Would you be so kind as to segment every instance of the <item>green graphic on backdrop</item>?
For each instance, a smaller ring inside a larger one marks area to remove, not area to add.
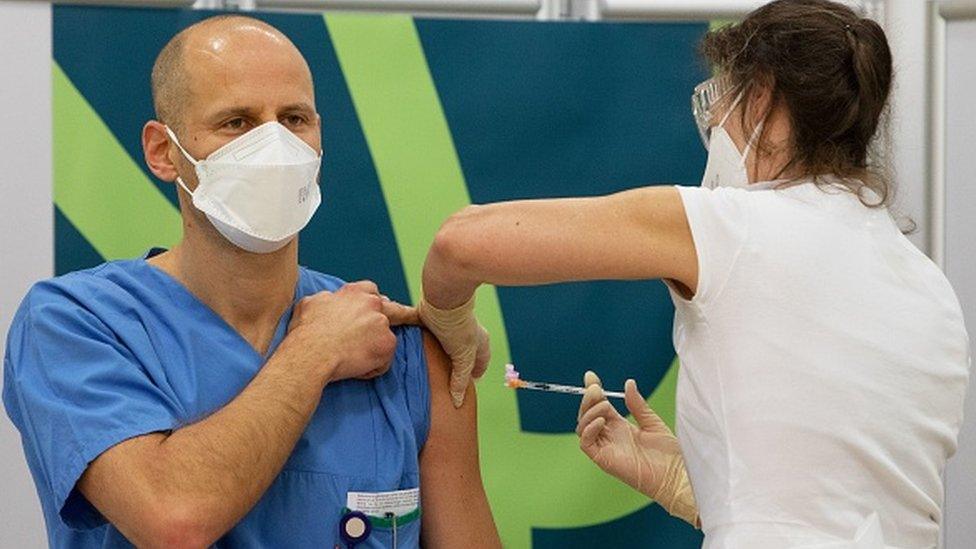
[[[56,63],[52,63],[53,137],[53,162],[54,200],[63,213],[104,259],[116,259],[137,256],[153,245],[170,246],[178,241],[182,231],[179,213],[150,182]]]
[[[439,223],[451,213],[471,203],[471,195],[485,192],[469,172],[466,180],[462,153],[471,153],[471,146],[458,148],[465,133],[452,132],[438,88],[447,81],[443,70],[435,76],[430,66],[444,67],[445,48],[432,47],[428,40],[461,31],[483,39],[499,29],[490,22],[466,22],[456,27],[440,22],[423,27],[407,16],[339,15],[310,16],[262,14],[263,18],[283,28],[309,57],[318,87],[331,90],[327,103],[316,101],[320,110],[333,109],[322,121],[346,143],[354,143],[361,133],[383,197],[355,203],[355,208],[386,209],[396,247],[387,257],[398,257],[409,296],[419,297],[421,265]],[[152,246],[170,246],[180,238],[180,218],[169,186],[156,183],[141,165],[137,130],[148,114],[148,92],[137,79],[147,77],[151,59],[170,35],[207,14],[181,10],[114,10],[58,6],[55,10],[55,59],[53,77],[55,203],[64,220],[58,235],[76,232],[104,259],[134,257]],[[599,471],[580,451],[573,433],[521,431],[526,415],[514,393],[496,382],[502,364],[511,359],[510,340],[498,293],[493,287],[479,290],[478,315],[493,334],[493,363],[486,382],[479,385],[479,424],[483,472],[489,497],[506,547],[555,546],[584,546],[594,534],[614,547],[636,539],[656,547],[691,547],[698,538],[684,525],[659,513],[647,514],[648,500]],[[648,402],[673,426],[676,360],[657,384]],[[505,28],[531,43],[542,35],[552,37],[581,27],[525,23]],[[138,69],[114,72],[114,63],[105,61],[123,49]],[[349,121],[336,88],[344,82],[355,112]],[[676,109],[658,109],[665,114],[657,122],[670,129],[687,120],[666,118]],[[347,156],[328,166],[334,170],[356,164],[357,156]],[[688,36],[688,30],[661,25],[664,36]],[[377,227],[351,226],[340,230],[364,230],[375,240]],[[686,137],[696,148],[675,149],[698,151],[697,137],[689,126]],[[689,72],[684,67],[671,69],[681,84]],[[624,44],[639,43],[646,35],[633,33]],[[342,74],[332,74],[332,50]],[[664,180],[687,181],[665,171]],[[677,164],[689,164],[686,158],[673,154]],[[629,25],[622,34],[648,27]],[[331,237],[326,232],[302,241]],[[92,78],[107,71],[115,78]],[[562,530],[572,537],[551,537]],[[382,267],[369,264],[364,274]],[[78,49],[80,40],[92,49]],[[122,29],[121,34],[100,29]]]
[[[454,147],[413,21],[410,17],[342,15],[329,15],[325,19],[374,160],[395,231],[411,294],[415,298],[420,294],[420,274],[426,251],[442,220],[470,202]],[[506,547],[530,547],[532,527],[567,528],[606,522],[634,511],[647,504],[647,499],[598,471],[579,450],[575,434],[534,434],[519,432],[515,393],[492,381],[498,377],[499,367],[510,359],[501,310],[493,288],[483,286],[478,297],[478,315],[492,335],[492,366],[485,382],[479,386],[479,423],[485,484]],[[675,368],[674,364],[669,374],[657,388],[649,402],[673,424]],[[416,181],[437,181],[437,185],[417,186]]]

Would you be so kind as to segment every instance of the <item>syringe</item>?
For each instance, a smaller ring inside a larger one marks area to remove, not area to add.
[[[526,389],[567,394],[580,395],[585,394],[586,388],[577,386],[522,380],[519,373],[515,368],[513,364],[506,364],[505,385],[514,389]],[[625,398],[624,392],[607,391],[603,391],[604,395],[608,397],[619,398]]]

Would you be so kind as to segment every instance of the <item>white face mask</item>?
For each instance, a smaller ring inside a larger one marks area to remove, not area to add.
[[[167,126],[167,133],[183,154],[194,166],[198,181],[195,191],[191,192],[179,176],[176,180],[192,198],[193,205],[207,216],[216,229],[230,242],[247,251],[257,253],[269,253],[284,247],[307,224],[322,201],[317,180],[321,161],[320,155],[306,143],[278,122],[272,121],[259,126],[227,143],[202,160],[193,159],[181,145],[173,132]]]
[[[746,166],[746,159],[754,141],[760,133],[763,123],[758,124],[747,144],[744,151],[740,153],[733,140],[723,126],[741,99],[742,93],[740,92],[719,124],[710,130],[707,161],[702,181],[702,187],[713,189],[719,187],[732,187],[745,188],[750,184]]]

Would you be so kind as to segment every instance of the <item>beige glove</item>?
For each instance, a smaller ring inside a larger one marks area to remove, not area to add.
[[[700,529],[700,522],[697,507],[677,439],[656,413],[648,407],[632,379],[625,383],[626,406],[637,421],[636,426],[627,421],[609,402],[604,395],[599,378],[592,372],[587,372],[583,380],[587,390],[581,403],[576,431],[580,438],[580,445],[585,454],[605,471],[653,499],[672,515],[680,518]]]
[[[470,300],[456,308],[448,310],[439,309],[431,305],[422,297],[417,307],[418,314],[422,323],[439,341],[441,345],[452,361],[451,394],[455,407],[460,407],[463,403],[465,391],[472,378],[477,379],[484,374],[490,358],[489,339],[487,331],[481,326],[474,315],[475,299],[473,295]]]

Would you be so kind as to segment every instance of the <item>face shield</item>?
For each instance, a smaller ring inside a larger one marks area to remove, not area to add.
[[[716,107],[721,101],[732,89],[731,79],[726,76],[718,76],[709,79],[696,86],[691,97],[692,111],[703,145],[708,148],[709,140]]]

